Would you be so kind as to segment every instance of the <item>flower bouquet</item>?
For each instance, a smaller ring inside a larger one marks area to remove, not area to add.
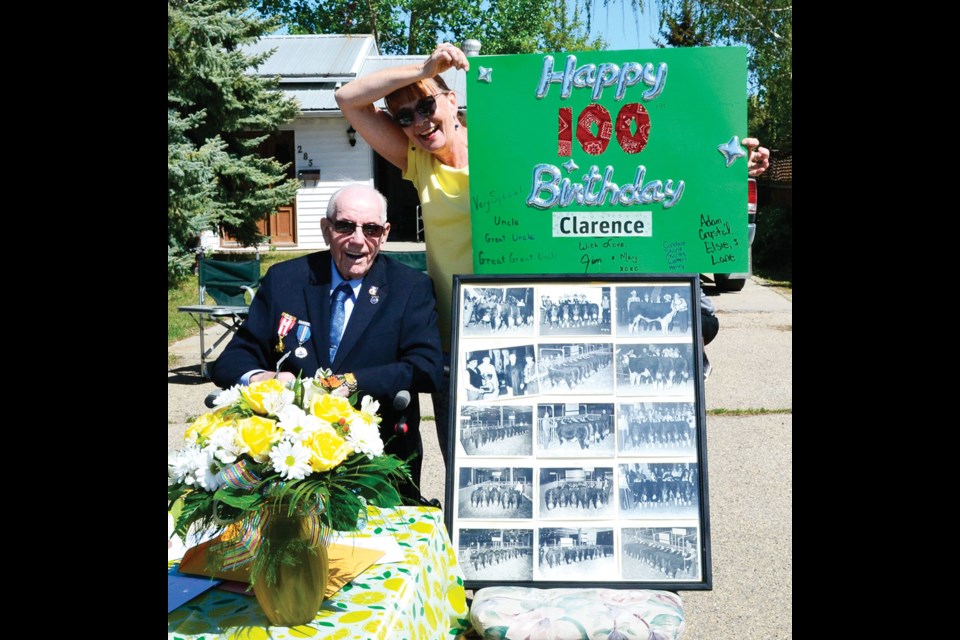
[[[333,531],[357,530],[364,527],[367,503],[384,509],[402,504],[398,484],[411,481],[408,463],[385,453],[379,430],[378,402],[364,395],[357,410],[356,384],[346,376],[333,376],[329,370],[318,370],[316,376],[285,383],[272,379],[225,390],[216,398],[214,411],[201,415],[185,433],[186,447],[168,455],[168,497],[175,524],[174,532],[186,542],[189,532],[231,529],[234,533],[209,548],[216,569],[233,569],[251,562],[250,582],[271,623],[291,626],[311,621],[322,603],[327,577],[326,546]]]

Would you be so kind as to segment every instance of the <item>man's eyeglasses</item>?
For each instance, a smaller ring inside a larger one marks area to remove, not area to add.
[[[336,233],[346,235],[353,235],[358,225],[355,222],[343,220],[336,220],[331,223],[333,228]],[[383,234],[385,227],[378,224],[370,223],[360,225],[364,236],[372,238],[378,238]]]
[[[436,94],[424,97],[417,102],[413,109],[406,107],[398,110],[394,118],[398,125],[404,128],[411,126],[414,122],[414,112],[425,118],[432,116],[436,110],[436,102],[435,95],[441,95],[449,92],[441,92],[440,94]]]

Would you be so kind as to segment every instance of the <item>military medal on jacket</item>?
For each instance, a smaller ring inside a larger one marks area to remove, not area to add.
[[[308,352],[304,345],[310,338],[311,334],[311,325],[308,321],[299,320],[297,328],[296,335],[299,345],[294,352],[294,354],[297,358],[302,359],[306,357]]]
[[[284,349],[284,344],[283,339],[290,331],[296,323],[297,319],[296,317],[283,311],[279,324],[277,332],[278,336],[278,342],[276,348],[277,353],[282,353]]]

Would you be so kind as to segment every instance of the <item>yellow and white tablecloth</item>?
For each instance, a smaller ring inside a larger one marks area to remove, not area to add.
[[[293,627],[272,627],[253,595],[242,595],[213,588],[168,614],[168,640],[278,640],[312,638],[327,640],[399,640],[454,639],[467,632],[470,626],[462,573],[439,509],[426,507],[403,507],[379,511],[370,507],[367,525],[360,535],[391,535],[404,552],[404,562],[375,564],[324,602],[316,618],[310,624]]]

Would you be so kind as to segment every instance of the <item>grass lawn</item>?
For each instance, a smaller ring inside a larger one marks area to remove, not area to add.
[[[168,345],[199,333],[199,326],[190,314],[177,312],[179,306],[199,304],[199,290],[197,277],[193,276],[185,280],[179,287],[168,290]],[[269,251],[261,253],[261,277],[272,264],[306,255],[312,251]],[[206,304],[212,304],[211,298],[207,297]]]

